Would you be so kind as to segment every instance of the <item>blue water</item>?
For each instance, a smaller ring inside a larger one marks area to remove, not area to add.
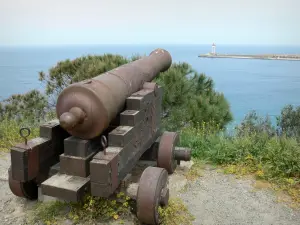
[[[183,61],[188,63],[199,72],[204,73],[213,78],[217,90],[224,93],[230,104],[234,117],[234,124],[239,123],[250,110],[257,110],[258,114],[265,115],[267,114],[273,117],[280,114],[281,108],[287,104],[300,105],[300,61],[278,61],[246,59],[207,59],[198,57],[199,54],[210,52],[210,46],[200,45],[181,45],[177,46],[165,45],[151,45],[147,46],[141,45],[117,45],[111,46],[107,45],[105,46],[98,46],[30,47],[16,47],[12,48],[4,47],[0,47],[0,99],[6,98],[12,94],[25,92],[35,88],[42,90],[45,86],[38,81],[38,71],[47,71],[50,67],[55,65],[59,60],[70,59],[89,54],[117,53],[129,57],[135,54],[148,54],[157,47],[161,47],[167,49],[171,54],[174,62]],[[217,46],[217,52],[222,53],[250,54],[279,53],[287,54],[300,53],[300,47],[284,46]]]

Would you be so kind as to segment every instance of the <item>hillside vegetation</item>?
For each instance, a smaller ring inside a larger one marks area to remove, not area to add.
[[[181,132],[181,145],[191,147],[194,160],[200,160],[222,166],[226,172],[240,175],[253,174],[259,179],[265,179],[275,184],[282,190],[287,191],[296,203],[300,203],[300,147],[299,143],[300,133],[300,107],[295,108],[289,105],[283,108],[276,125],[272,125],[268,117],[263,118],[250,111],[240,125],[235,128],[233,132],[227,132],[226,127],[233,119],[228,102],[223,94],[214,90],[214,83],[212,79],[204,74],[198,74],[188,63],[174,63],[170,69],[157,77],[155,81],[164,87],[163,108],[162,120],[164,129]],[[117,55],[106,54],[98,56],[84,56],[71,60],[60,61],[47,72],[40,72],[40,81],[46,84],[45,94],[34,90],[22,95],[14,95],[0,103],[0,150],[7,152],[13,144],[22,140],[19,136],[19,128],[26,125],[32,129],[32,137],[38,136],[38,126],[41,122],[55,117],[54,108],[57,96],[63,88],[72,83],[93,77],[123,64],[139,58],[139,56],[135,56],[130,59]],[[81,214],[77,212],[72,212],[76,214]]]

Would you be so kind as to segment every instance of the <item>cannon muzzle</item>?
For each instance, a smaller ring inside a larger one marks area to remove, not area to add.
[[[172,65],[172,58],[168,51],[161,49],[156,49],[148,56],[116,68],[93,78],[76,83],[69,86],[62,91],[58,98],[56,108],[57,116],[60,122],[60,125],[72,135],[84,139],[91,139],[101,134],[109,125],[109,124],[117,115],[124,106],[127,97],[141,89],[144,83],[152,81],[159,73],[167,70]]]

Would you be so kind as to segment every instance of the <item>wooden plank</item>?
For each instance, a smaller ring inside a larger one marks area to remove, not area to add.
[[[75,202],[81,201],[85,193],[85,192],[89,190],[90,179],[88,178],[81,177],[69,175],[65,174],[57,173],[42,183],[41,186],[42,194],[54,197],[68,201]]]

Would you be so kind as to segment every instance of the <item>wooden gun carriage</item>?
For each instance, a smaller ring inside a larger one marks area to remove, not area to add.
[[[163,91],[162,87],[151,81],[161,72],[165,71],[171,66],[172,60],[170,55],[166,50],[156,49],[148,56],[114,69],[91,79],[72,84],[64,89],[58,98],[56,107],[57,119],[41,125],[39,137],[18,144],[11,148],[11,166],[9,170],[9,185],[12,192],[17,196],[33,200],[38,199],[38,188],[41,189],[42,194],[73,202],[81,201],[86,193],[96,196],[108,198],[117,191],[121,183],[137,164],[139,160],[150,160],[158,162],[156,167],[150,166],[144,170],[139,181],[136,199],[137,207],[137,216],[140,221],[147,224],[158,224],[158,205],[167,206],[169,197],[168,174],[172,174],[181,160],[190,161],[191,153],[189,149],[175,147],[179,140],[179,135],[175,132],[161,132],[161,123],[162,101]],[[25,127],[19,132],[24,133]]]

